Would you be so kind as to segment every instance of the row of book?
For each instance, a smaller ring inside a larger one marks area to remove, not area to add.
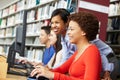
[[[108,19],[108,25],[107,29],[108,33],[107,32],[107,37],[106,40],[107,38],[107,43],[112,44],[120,44],[120,34],[119,36],[120,32],[120,18],[119,17],[115,17],[115,18]]]
[[[1,28],[5,28],[16,25],[17,24],[24,22],[23,21],[23,19],[24,11],[22,11],[18,13],[9,17],[3,18],[5,19],[1,19],[0,29]]]
[[[39,46],[44,45],[40,43],[39,37],[27,37],[26,40],[26,45],[29,46],[30,45],[31,46],[33,45],[36,46],[34,45]]]
[[[30,50],[25,49],[25,56],[29,62],[30,61],[41,62],[42,61],[43,51],[42,49],[28,49]]]
[[[0,45],[11,45],[14,41],[14,39],[12,38],[7,38],[5,39],[0,39]]]
[[[53,0],[46,0],[48,1],[44,0],[21,0],[17,2],[1,10],[0,11],[0,18],[5,17],[9,15],[13,14],[19,11],[26,9],[31,9],[29,8],[37,7],[38,4],[38,7],[45,7],[46,5],[47,9],[42,9],[46,11],[44,12],[49,11],[50,12],[52,8],[52,11],[57,8],[63,8],[68,9],[71,13],[71,11],[75,11],[77,6],[76,7],[77,3],[77,0],[57,0],[59,1]],[[43,4],[45,5],[42,5]]]
[[[109,9],[109,16],[120,15],[120,1],[119,3],[117,2],[114,4],[110,4]]]
[[[2,29],[0,31],[1,35],[0,33],[0,38],[11,37],[15,37],[16,33],[16,27],[12,28]]]
[[[12,27],[5,29],[1,29],[0,32],[0,38],[9,37],[15,37],[16,33],[16,27]]]
[[[30,46],[28,47],[32,46],[33,47],[34,46],[35,47],[39,46],[37,47],[43,46],[44,48],[44,45],[40,43],[40,41],[39,37],[27,37],[26,40],[26,44],[25,42],[26,46]],[[14,38],[0,38],[0,45],[10,45],[16,40]]]
[[[21,0],[16,3],[9,6],[2,10],[1,15],[1,17],[4,17],[19,11],[25,9],[25,0]]]
[[[41,26],[44,26],[45,25],[44,22],[38,22],[36,23],[28,24],[27,27],[26,35],[28,36],[31,35],[39,35],[40,33]]]
[[[52,3],[44,5],[41,7],[39,7],[36,9],[31,10],[27,12],[27,22],[30,22],[36,20],[42,20],[49,19],[51,16],[51,14],[53,11],[54,10],[57,8],[64,8],[64,6],[59,6],[60,3],[58,2],[52,2]]]
[[[46,45],[41,44],[39,38],[40,37],[28,37],[27,36],[25,45],[29,47],[31,46],[34,47],[41,47],[39,46],[43,47],[42,46],[44,47]],[[9,46],[16,40],[13,38],[0,38],[0,45],[5,45],[3,46],[9,45]]]

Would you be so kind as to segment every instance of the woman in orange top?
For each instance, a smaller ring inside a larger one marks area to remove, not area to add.
[[[50,70],[47,68],[42,66],[38,66],[31,72],[31,76],[37,75],[36,77],[42,76],[46,77],[50,79],[59,80],[100,80],[101,64],[101,59],[99,51],[95,45],[89,43],[89,41],[94,39],[96,36],[98,32],[99,26],[99,22],[96,17],[92,14],[87,12],[81,12],[73,14],[69,17],[70,22],[69,23],[68,32],[67,32],[70,39],[70,42],[76,44],[77,48],[77,50],[64,64],[57,68],[52,70]],[[65,74],[66,72],[67,74],[67,75]]]

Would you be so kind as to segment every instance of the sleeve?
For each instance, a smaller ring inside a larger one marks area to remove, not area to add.
[[[55,72],[54,75],[54,80],[83,80],[85,79],[81,79],[74,77],[63,74]]]
[[[104,71],[108,71],[112,72],[114,68],[114,64],[113,63],[109,63],[109,62],[106,56],[105,55],[101,55],[102,64],[103,68]]]
[[[62,55],[62,50],[61,50],[57,53],[56,58],[56,60],[54,65],[53,68],[53,69],[59,67],[60,61],[61,63]]]
[[[95,46],[93,49],[92,47],[89,51],[88,49],[86,56],[85,54],[85,61],[84,59],[86,68],[85,73],[84,80],[98,80],[100,78],[101,66],[101,59],[99,51]]]
[[[108,55],[111,53],[113,53],[113,50],[105,43],[99,39],[96,39],[91,42],[96,45],[98,48],[100,52],[102,63],[103,69],[104,71],[108,71],[112,72],[114,68],[114,64],[113,63],[109,63],[107,56]]]
[[[70,58],[70,56],[72,56],[76,50],[76,46],[74,44],[70,44],[68,41],[67,43],[63,43],[64,46],[61,47],[63,47],[62,52],[63,52],[62,55],[63,55],[60,65],[64,63],[64,62]],[[66,44],[66,45],[65,46],[65,44]]]

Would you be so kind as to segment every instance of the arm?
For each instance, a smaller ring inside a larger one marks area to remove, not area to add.
[[[86,70],[85,71],[85,75],[84,79],[87,80],[98,80],[100,78],[101,66],[101,59],[99,51],[96,49],[93,48],[87,52],[89,53],[84,56],[86,56],[85,59]]]
[[[107,56],[108,55],[111,53],[113,53],[113,50],[105,43],[101,40],[100,39],[96,39],[92,41],[91,42],[97,46],[100,52],[102,63],[104,74],[104,76],[102,77],[106,78],[110,78],[110,72],[112,72],[114,68],[114,64],[113,63],[109,63]]]
[[[54,69],[58,67],[59,67],[59,65],[61,61],[62,57],[62,50],[61,50],[57,53],[55,62],[53,68]]]
[[[69,59],[71,55],[73,55],[76,49],[76,46],[73,44],[68,43],[70,42],[65,43],[67,42],[60,43],[62,44],[62,58],[60,64],[60,65],[64,63],[65,61]],[[65,44],[66,44],[66,45],[65,46]]]
[[[103,78],[107,80],[111,80],[110,73],[114,68],[114,64],[113,63],[109,63],[107,57],[105,55],[101,55],[102,62],[103,68],[103,72],[104,70],[103,74],[104,72],[103,77]]]
[[[75,71],[71,73],[72,75],[66,75],[59,73],[55,72],[54,75],[54,79],[57,80],[99,80],[100,79],[101,65],[101,58],[99,52],[96,47],[94,48],[93,48],[89,50],[85,51],[85,53],[81,56],[83,57],[79,58],[81,60],[76,60],[81,62],[76,62],[76,64],[74,64],[72,68],[76,68],[74,69]],[[72,76],[75,75],[77,74],[77,78],[76,76]],[[79,70],[80,67],[82,69]],[[80,74],[79,72],[80,71]]]
[[[109,63],[108,59],[107,58],[105,55],[101,55],[101,57],[103,68],[104,71],[110,71],[111,72],[114,68],[114,67],[113,63]]]
[[[52,66],[53,60],[55,57],[56,52],[55,54],[54,52],[54,54],[50,60],[47,65],[49,69],[50,68],[51,70]]]

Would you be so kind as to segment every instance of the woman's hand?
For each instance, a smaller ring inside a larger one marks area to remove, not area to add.
[[[28,60],[26,58],[22,57],[19,59],[18,58],[18,62],[24,64],[28,62]]]
[[[39,65],[40,66],[36,66],[34,70],[32,71],[30,75],[32,76],[32,77],[36,75],[37,78],[41,76],[43,76],[47,78],[52,79],[54,78],[54,73],[52,72],[46,67]]]
[[[31,64],[35,67],[36,66],[43,65],[43,63],[39,62],[38,62],[33,61],[29,63]]]
[[[109,71],[105,71],[104,76],[103,78],[105,78],[101,80],[112,80],[110,76],[110,72]]]

